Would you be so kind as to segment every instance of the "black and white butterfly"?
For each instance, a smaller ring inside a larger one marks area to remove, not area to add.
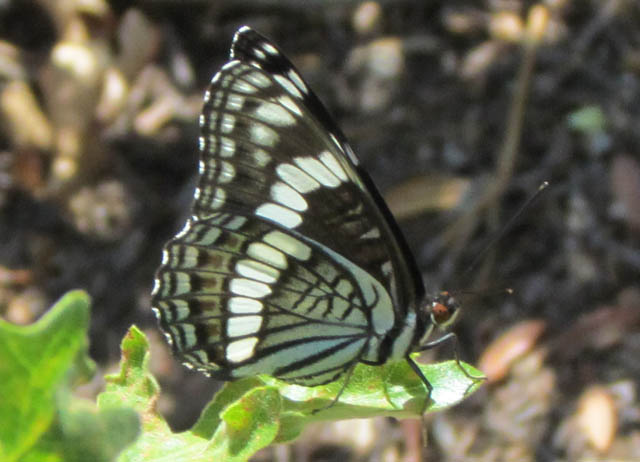
[[[446,293],[434,298],[426,297],[420,273],[400,230],[367,173],[362,168],[339,128],[287,58],[267,39],[248,27],[240,28],[233,39],[229,60],[214,77],[205,95],[201,121],[199,178],[191,216],[178,234],[167,243],[155,281],[152,304],[170,344],[186,364],[225,381],[264,373],[295,384],[313,386],[331,382],[351,371],[357,363],[377,365],[406,359],[431,392],[431,385],[408,354],[434,346],[443,339],[427,342],[434,327],[445,327],[455,316],[457,305]]]

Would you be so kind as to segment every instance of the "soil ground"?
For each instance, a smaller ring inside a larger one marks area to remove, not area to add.
[[[188,428],[220,384],[183,368],[170,358],[149,307],[150,291],[164,242],[179,230],[189,211],[197,169],[197,122],[204,90],[211,76],[227,59],[231,38],[238,27],[247,23],[274,41],[286,53],[335,118],[395,214],[431,292],[447,289],[457,292],[464,303],[463,317],[455,327],[463,360],[497,371],[484,389],[456,408],[428,419],[429,440],[425,448],[419,443],[420,423],[379,419],[320,427],[289,447],[264,450],[255,460],[427,460],[431,461],[640,460],[640,407],[637,393],[640,371],[640,3],[632,0],[527,2],[515,0],[493,1],[368,2],[296,1],[113,1],[105,8],[66,11],[55,1],[0,2],[0,46],[3,101],[0,146],[0,304],[4,318],[29,323],[68,289],[85,288],[92,296],[91,356],[106,370],[118,363],[120,341],[130,324],[141,326],[153,341],[153,370],[165,391],[160,405],[176,429]],[[545,180],[551,184],[484,254],[486,246]],[[69,72],[86,55],[91,67]],[[444,347],[436,355],[450,359],[452,351]],[[5,102],[17,94],[17,108]],[[60,50],[72,50],[70,63]]]

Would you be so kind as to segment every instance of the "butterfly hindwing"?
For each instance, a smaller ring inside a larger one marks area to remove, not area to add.
[[[384,308],[390,309],[390,301],[383,287],[369,275],[369,286],[363,285],[366,274],[344,260],[331,258],[309,241],[289,230],[250,216],[216,213],[207,219],[188,223],[180,235],[166,246],[164,267],[158,272],[159,289],[156,293],[154,306],[159,309],[162,328],[168,333],[175,350],[189,363],[224,380],[263,373],[306,385],[313,385],[333,380],[367,351],[370,346],[371,316],[384,316]],[[391,327],[395,321],[392,317],[385,320],[379,318],[376,324]],[[373,299],[377,312],[370,310]],[[361,287],[371,287],[366,292]]]

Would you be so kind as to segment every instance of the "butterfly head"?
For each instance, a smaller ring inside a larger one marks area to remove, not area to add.
[[[428,307],[430,319],[433,325],[443,330],[447,328],[454,323],[459,313],[460,304],[450,292],[444,291],[439,293],[436,297],[432,299]]]

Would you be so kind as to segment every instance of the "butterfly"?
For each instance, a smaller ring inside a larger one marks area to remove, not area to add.
[[[181,231],[166,244],[152,294],[152,305],[172,349],[186,364],[223,381],[263,374],[306,387],[329,383],[349,374],[357,363],[380,365],[390,361],[407,361],[431,394],[432,386],[409,354],[435,346],[454,334],[428,341],[435,327],[446,328],[459,312],[457,302],[447,293],[427,298],[418,267],[389,209],[333,119],[291,63],[271,41],[245,25],[235,33],[229,60],[213,78],[205,94],[201,119],[199,176],[190,217]]]

